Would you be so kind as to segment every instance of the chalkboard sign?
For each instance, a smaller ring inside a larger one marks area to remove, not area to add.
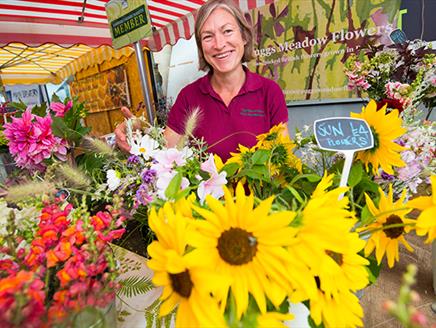
[[[358,151],[372,148],[374,143],[372,133],[369,126],[365,120],[356,118],[338,117],[330,118],[316,120],[314,124],[315,137],[319,147],[324,150],[339,151],[343,152],[346,151]]]
[[[389,36],[393,43],[397,44],[401,44],[406,42],[407,41],[407,37],[405,33],[400,29],[396,29],[392,31],[391,31],[389,35]]]

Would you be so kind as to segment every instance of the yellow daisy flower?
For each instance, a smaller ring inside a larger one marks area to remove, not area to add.
[[[356,291],[362,289],[368,285],[368,272],[366,267],[369,263],[369,261],[358,254],[365,247],[365,241],[359,238],[358,233],[349,233],[343,237],[349,241],[349,249],[344,253],[338,253],[326,250],[326,255],[318,259],[321,261],[320,270],[317,274],[320,284],[320,288],[324,293],[333,294],[342,291],[344,292],[349,290]]]
[[[319,325],[323,323],[326,328],[333,327],[331,328],[344,327],[362,327],[363,310],[357,297],[352,293],[348,291],[346,292],[341,292],[333,296],[326,294],[319,290],[316,298],[310,300],[310,315],[316,324]]]
[[[424,196],[418,197],[408,202],[409,207],[413,207],[422,211],[418,217],[416,223],[416,233],[421,236],[428,234],[428,237],[425,243],[429,243],[436,239],[436,176],[431,176],[432,192],[432,196]]]
[[[153,241],[148,247],[148,252],[151,257],[147,264],[154,271],[153,282],[156,286],[163,286],[163,291],[160,298],[163,302],[160,308],[160,316],[167,315],[178,305],[175,327],[188,327],[225,326],[225,321],[216,301],[212,298],[210,293],[227,287],[228,283],[223,277],[202,267],[189,265],[183,256],[186,248],[186,236],[189,230],[189,221],[178,212],[174,212],[172,206],[167,203],[158,213],[152,208],[149,220],[150,227],[156,234],[158,241]]]
[[[289,313],[284,313],[286,314],[275,312],[266,312],[268,313],[260,314],[257,318],[257,327],[260,328],[277,328],[281,327],[285,328],[287,327],[284,323],[284,321],[294,320],[294,315],[293,315]]]
[[[262,313],[266,313],[266,302],[265,293],[276,307],[282,302],[291,286],[287,272],[287,268],[292,267],[295,260],[291,258],[285,247],[294,243],[295,229],[288,226],[295,216],[295,212],[285,211],[269,214],[273,201],[272,197],[262,201],[255,209],[253,194],[246,196],[242,184],[238,184],[236,188],[236,201],[225,187],[225,205],[212,197],[207,197],[206,202],[210,210],[194,207],[195,211],[205,219],[193,222],[197,230],[189,235],[189,242],[195,249],[187,255],[191,263],[207,263],[218,273],[232,278],[231,291],[235,298],[237,318],[240,318],[247,308],[251,293]],[[302,272],[294,272],[302,284],[311,277]],[[226,304],[228,288],[217,297],[222,301],[222,309]]]
[[[294,225],[299,229],[296,237],[298,242],[292,247],[292,251],[295,256],[309,267],[316,273],[319,272],[321,263],[318,259],[326,255],[326,250],[337,253],[346,253],[349,248],[349,241],[344,237],[350,232],[356,221],[353,213],[347,209],[348,203],[348,198],[344,197],[338,201],[338,197],[347,190],[347,187],[336,188],[329,191],[325,190],[332,185],[333,175],[325,175],[318,185],[309,201],[303,210],[296,219]]]
[[[412,228],[406,224],[414,225],[415,221],[404,217],[412,210],[404,202],[406,194],[403,192],[401,197],[394,203],[393,196],[392,185],[390,185],[388,194],[386,196],[381,188],[379,188],[380,200],[377,208],[370,197],[365,193],[366,203],[369,210],[376,220],[372,223],[363,228],[358,229],[359,232],[366,231],[372,232],[370,237],[364,250],[366,256],[372,253],[375,248],[376,252],[376,258],[379,264],[386,253],[388,265],[391,269],[395,262],[399,260],[399,243],[402,243],[409,251],[413,252],[413,249],[404,238],[404,234],[409,232]],[[405,224],[406,226],[391,227],[385,228],[384,227],[396,224]]]
[[[371,164],[373,174],[377,176],[379,168],[383,169],[387,174],[394,174],[393,166],[400,167],[406,166],[399,153],[406,149],[393,141],[406,132],[406,129],[402,127],[402,121],[397,110],[394,110],[386,114],[386,105],[377,111],[377,106],[375,101],[371,100],[367,106],[362,108],[362,113],[351,113],[351,117],[360,118],[364,119],[369,125],[373,133],[374,139],[374,148],[357,152],[357,159],[359,159],[365,164],[367,171],[369,168],[369,164]]]

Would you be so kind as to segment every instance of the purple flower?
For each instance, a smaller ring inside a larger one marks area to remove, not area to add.
[[[140,161],[138,156],[134,155],[132,155],[128,157],[127,162],[128,165],[134,165],[139,164]]]
[[[64,117],[65,113],[71,109],[73,105],[72,101],[70,99],[65,106],[63,103],[58,102],[54,102],[50,104],[50,109],[54,111],[56,117]]]
[[[391,175],[383,171],[382,171],[381,175],[382,179],[389,181],[391,181],[395,179],[395,176],[393,175]]]
[[[146,169],[148,170],[144,170],[141,175],[142,181],[147,184],[149,184],[153,182],[156,176],[156,171],[152,169]]]
[[[136,201],[141,205],[146,205],[153,201],[153,199],[152,195],[149,191],[147,186],[143,184],[142,183],[136,192]]]

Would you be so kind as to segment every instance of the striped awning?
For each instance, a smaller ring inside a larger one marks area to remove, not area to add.
[[[69,48],[64,48],[58,45],[50,44],[45,44],[38,47],[31,47],[18,43],[11,43],[0,49],[0,71],[2,83],[6,85],[21,84],[37,84],[52,83],[56,84],[60,83],[66,78],[79,71],[113,58],[118,59],[123,56],[130,56],[134,50],[130,47],[126,47],[116,50],[108,46],[102,46],[96,49],[83,45],[76,45]]]
[[[3,84],[13,83],[44,83],[51,82],[55,83],[70,73],[73,66],[68,64],[95,48],[104,45],[111,46],[112,43],[105,10],[105,4],[110,0],[0,0],[0,71]],[[158,51],[168,44],[173,45],[181,38],[189,39],[194,34],[194,23],[197,10],[207,0],[147,0],[150,15],[155,31],[151,37],[143,41],[144,45],[153,51]],[[236,0],[243,10],[249,10],[272,2],[275,0]],[[103,59],[99,57],[90,56],[98,61]]]

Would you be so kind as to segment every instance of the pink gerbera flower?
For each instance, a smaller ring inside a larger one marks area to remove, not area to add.
[[[26,109],[21,118],[12,118],[12,122],[4,124],[4,134],[9,141],[9,149],[18,167],[25,168],[31,170],[38,170],[43,171],[46,166],[43,161],[54,155],[62,161],[66,161],[67,145],[66,141],[53,135],[51,127],[52,121],[51,116],[42,117],[36,116],[32,114],[30,108]]]

